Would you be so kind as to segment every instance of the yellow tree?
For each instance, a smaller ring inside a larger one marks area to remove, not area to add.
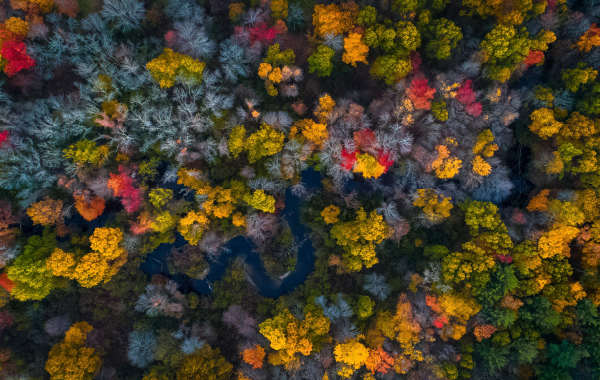
[[[57,248],[53,251],[51,255],[46,261],[46,267],[56,276],[61,276],[78,281],[81,286],[89,288],[110,280],[126,262],[127,258],[127,252],[121,245],[123,237],[122,231],[117,228],[107,228],[101,227],[95,229],[90,239],[90,245],[93,252],[88,253],[79,258],[72,254]]]
[[[550,258],[559,255],[570,257],[570,251],[569,244],[579,233],[579,229],[571,226],[558,225],[543,234],[538,241],[538,247],[539,253],[542,258]]]
[[[334,355],[336,362],[344,364],[337,373],[344,378],[348,378],[352,376],[354,372],[362,367],[366,362],[369,356],[369,349],[355,339],[352,339],[345,343],[340,343],[335,346],[334,351]]]
[[[530,116],[532,122],[529,126],[529,129],[543,139],[547,139],[553,136],[559,132],[563,128],[563,124],[555,119],[554,114],[552,110],[547,108],[541,108],[532,112]]]
[[[188,212],[186,216],[180,219],[178,225],[178,230],[180,234],[184,237],[189,244],[193,245],[197,245],[202,237],[203,233],[208,227],[210,221],[204,212],[197,212],[192,210]]]
[[[273,213],[275,212],[275,199],[272,195],[266,194],[264,190],[260,189],[255,191],[251,194],[246,194],[243,199],[250,206],[256,209],[264,212]]]
[[[338,222],[338,217],[340,213],[340,208],[334,205],[330,205],[326,207],[321,211],[321,216],[326,224],[333,224]]]
[[[154,80],[159,83],[161,88],[168,88],[173,86],[177,78],[183,78],[192,82],[199,83],[202,79],[202,75],[205,67],[205,63],[186,55],[175,52],[172,49],[164,48],[163,53],[146,64],[146,68],[150,73]]]
[[[228,148],[233,157],[237,158],[239,154],[245,150],[245,145],[246,130],[243,125],[236,125],[232,130],[229,136],[228,143]]]
[[[367,57],[369,51],[369,47],[362,42],[362,34],[356,33],[349,33],[347,37],[344,40],[344,53],[342,57],[343,62],[351,65],[356,68],[357,62],[368,64]]]
[[[357,159],[352,172],[363,174],[361,175],[365,178],[377,178],[382,175],[386,171],[386,167],[380,164],[376,158],[369,154],[365,153],[357,154]]]
[[[269,362],[273,365],[279,365],[284,364],[290,367],[297,359],[297,354],[307,356],[316,350],[315,346],[321,343],[326,337],[329,331],[330,325],[329,319],[324,316],[321,309],[318,306],[310,305],[304,309],[304,319],[301,320],[295,317],[290,311],[286,309],[276,315],[272,318],[266,320],[259,325],[259,331],[270,343],[270,347],[277,352],[269,354]]]
[[[61,220],[62,214],[63,201],[47,198],[43,200],[35,203],[30,206],[27,210],[27,214],[32,220],[34,224],[40,224],[44,226],[54,225]]]
[[[431,168],[435,171],[436,176],[441,179],[449,179],[455,177],[459,172],[462,165],[462,160],[458,159],[457,157],[451,156],[449,148],[445,145],[436,145],[437,156],[431,164]]]
[[[355,19],[358,14],[358,7],[353,1],[339,5],[335,4],[330,4],[326,5],[320,4],[315,5],[313,11],[313,25],[316,36],[320,37],[324,37],[330,34],[335,35],[346,33],[353,28]]]
[[[258,131],[251,134],[246,141],[246,146],[248,150],[248,159],[250,163],[253,163],[264,157],[267,157],[276,154],[282,150],[285,136],[283,133],[276,130],[271,126],[265,123],[263,123]]]
[[[450,318],[453,318],[453,323],[447,325],[444,328],[442,337],[449,337],[455,340],[459,340],[466,332],[466,325],[470,318],[479,312],[481,306],[477,303],[475,299],[470,296],[454,292],[452,293],[445,293],[440,296],[439,301],[440,306],[444,314]]]
[[[206,343],[202,348],[189,355],[185,356],[175,374],[176,380],[190,380],[195,379],[218,380],[226,380],[230,379],[231,374],[233,367],[221,354],[219,349],[214,349]]]
[[[396,309],[394,314],[385,311],[378,314],[375,323],[377,329],[386,337],[399,343],[402,349],[403,356],[404,355],[412,360],[423,361],[422,353],[415,349],[415,345],[419,343],[420,337],[421,327],[415,319],[412,311],[412,307],[406,294],[401,294],[396,305]]]
[[[363,267],[370,268],[378,262],[375,250],[376,245],[380,243],[389,236],[389,229],[382,216],[373,211],[367,214],[362,208],[356,212],[356,219],[352,221],[338,223],[334,225],[330,232],[331,236],[344,251],[343,258],[344,267],[349,271],[360,271]]]
[[[86,345],[86,340],[88,335],[94,328],[86,322],[78,322],[71,326],[67,332],[63,340],[52,347],[50,351],[45,365],[45,369],[50,375],[50,380],[91,380],[99,369],[101,365],[101,359],[99,354],[92,348]]]
[[[422,208],[424,215],[432,222],[439,222],[449,217],[453,206],[450,198],[437,193],[434,189],[417,189],[417,194],[413,202],[413,206],[416,206]]]
[[[323,123],[317,123],[310,119],[303,119],[294,123],[294,127],[300,130],[303,136],[308,140],[318,146],[320,146],[327,140],[328,136],[327,125]]]

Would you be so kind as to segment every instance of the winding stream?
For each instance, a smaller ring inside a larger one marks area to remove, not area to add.
[[[274,298],[291,291],[304,282],[308,275],[314,268],[314,249],[311,241],[308,236],[309,229],[301,223],[300,216],[301,199],[288,188],[285,194],[285,208],[282,213],[290,228],[298,249],[295,269],[281,280],[272,278],[267,272],[253,242],[245,236],[239,235],[229,240],[224,246],[218,260],[210,263],[209,271],[206,277],[201,280],[192,278],[183,274],[171,274],[168,269],[167,260],[172,248],[180,247],[188,243],[178,234],[175,242],[171,244],[162,244],[155,250],[148,255],[141,268],[148,275],[161,274],[177,282],[182,292],[194,291],[200,294],[208,294],[212,291],[211,284],[221,278],[232,259],[238,256],[243,257],[248,269],[248,274],[262,296]],[[302,171],[302,181],[306,188],[313,189],[320,187],[321,175],[312,169]]]

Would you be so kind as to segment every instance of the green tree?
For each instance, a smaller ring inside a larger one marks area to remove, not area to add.
[[[22,253],[18,256],[8,268],[7,272],[8,278],[14,282],[14,287],[11,292],[12,296],[21,301],[34,300],[40,300],[46,297],[57,285],[57,279],[53,275],[51,270],[46,267],[46,260],[54,250],[56,246],[56,241],[55,234],[46,228],[41,236],[35,235],[28,238],[27,243],[24,248]]]
[[[315,51],[309,56],[308,60],[310,73],[315,73],[321,77],[325,77],[330,76],[333,69],[332,59],[335,53],[333,49],[325,45],[319,45]]]
[[[371,67],[370,73],[373,77],[384,80],[387,85],[392,85],[408,75],[412,70],[412,65],[410,59],[406,58],[402,58],[392,55],[383,55],[376,58]]]
[[[425,35],[428,41],[425,45],[425,53],[427,57],[439,60],[445,60],[450,58],[452,50],[456,47],[458,43],[463,37],[461,29],[453,22],[445,18],[440,18],[432,22],[427,26]]]
[[[581,86],[593,81],[596,79],[598,72],[584,63],[579,63],[578,66],[572,69],[567,69],[562,71],[561,77],[564,84],[567,89],[572,92],[577,92]]]
[[[207,343],[202,348],[187,356],[183,360],[180,367],[176,370],[176,380],[183,380],[204,379],[208,380],[225,380],[229,379],[233,368],[232,364],[227,361],[220,353],[220,350],[211,348]]]
[[[486,34],[480,46],[484,60],[487,64],[488,76],[492,79],[504,82],[508,80],[517,66],[525,60],[529,54],[531,50],[543,51],[547,50],[547,45],[556,39],[555,34],[549,31],[542,30],[535,38],[531,38],[525,27],[522,27],[518,29],[514,26],[510,25],[497,24],[490,32]]]
[[[293,65],[295,61],[295,52],[291,49],[287,49],[283,51],[280,51],[280,46],[277,42],[269,47],[267,51],[267,55],[263,61],[270,64],[274,67],[279,66],[289,65]]]
[[[569,372],[572,369],[576,368],[579,361],[589,356],[588,352],[580,346],[576,346],[566,340],[564,340],[559,344],[552,343],[547,346],[546,353],[547,360],[536,368],[536,372],[540,380],[569,380],[573,378]]]
[[[362,295],[359,296],[355,306],[357,315],[359,319],[365,319],[369,317],[373,314],[375,303],[369,296]]]

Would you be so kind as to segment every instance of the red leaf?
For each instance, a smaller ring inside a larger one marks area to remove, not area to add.
[[[393,166],[394,162],[393,158],[390,158],[391,154],[390,152],[386,152],[383,150],[379,150],[378,152],[377,159],[379,164],[385,167],[384,173],[386,173],[387,172],[389,168]]]
[[[524,62],[527,66],[531,66],[543,63],[545,56],[544,57],[544,52],[536,50],[531,50],[528,55]]]
[[[342,161],[340,164],[343,168],[347,170],[351,170],[353,167],[357,159],[357,151],[349,152],[344,148],[343,147],[341,154]]]
[[[434,320],[433,324],[436,328],[440,329],[449,322],[447,316],[445,315],[441,315]]]
[[[413,103],[416,109],[427,110],[431,108],[431,101],[434,97],[436,90],[428,86],[428,80],[425,78],[416,78],[411,82],[411,86],[407,89],[407,93],[409,97]]]
[[[0,146],[1,148],[8,139],[9,135],[9,131],[7,130],[0,132]]]
[[[512,263],[513,259],[511,256],[503,255],[495,255],[495,258],[502,263],[507,264],[508,264]]]
[[[356,144],[359,149],[366,151],[373,147],[376,143],[376,139],[375,135],[373,131],[369,129],[362,129],[362,130],[354,132],[353,137]]]
[[[142,203],[142,193],[140,189],[134,187],[132,178],[127,174],[127,170],[121,166],[119,168],[119,174],[115,174],[111,173],[107,186],[113,191],[114,195],[121,198],[121,202],[123,206],[128,213],[132,213],[138,210]]]
[[[10,293],[14,287],[14,285],[13,281],[9,279],[6,273],[2,273],[1,275],[0,273],[0,286]]]
[[[482,106],[480,102],[473,102],[475,103],[468,104],[465,108],[467,113],[473,117],[477,117],[481,115],[482,111]]]
[[[257,41],[260,42],[264,42],[268,43],[272,42],[279,32],[276,29],[267,27],[266,23],[260,21],[254,28],[249,28],[250,36],[250,40],[251,44]]]
[[[4,67],[4,72],[10,77],[22,70],[30,68],[34,66],[35,62],[26,52],[26,44],[20,41],[5,41],[0,50],[0,55],[7,61]]]
[[[472,88],[472,82],[470,79],[465,81],[457,91],[456,98],[460,103],[464,105],[468,105],[475,102],[476,98],[475,93]]]

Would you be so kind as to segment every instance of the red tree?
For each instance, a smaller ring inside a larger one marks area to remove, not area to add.
[[[17,41],[12,40],[10,41],[6,41],[2,44],[2,48],[0,50],[0,54],[6,62],[4,66],[4,72],[10,77],[22,70],[31,68],[35,65],[35,61],[31,57],[27,55],[25,42]]]
[[[428,80],[425,78],[415,78],[411,83],[410,87],[406,90],[409,97],[413,103],[416,109],[425,110],[429,110],[431,107],[431,101],[434,97],[436,90],[428,86]]]

